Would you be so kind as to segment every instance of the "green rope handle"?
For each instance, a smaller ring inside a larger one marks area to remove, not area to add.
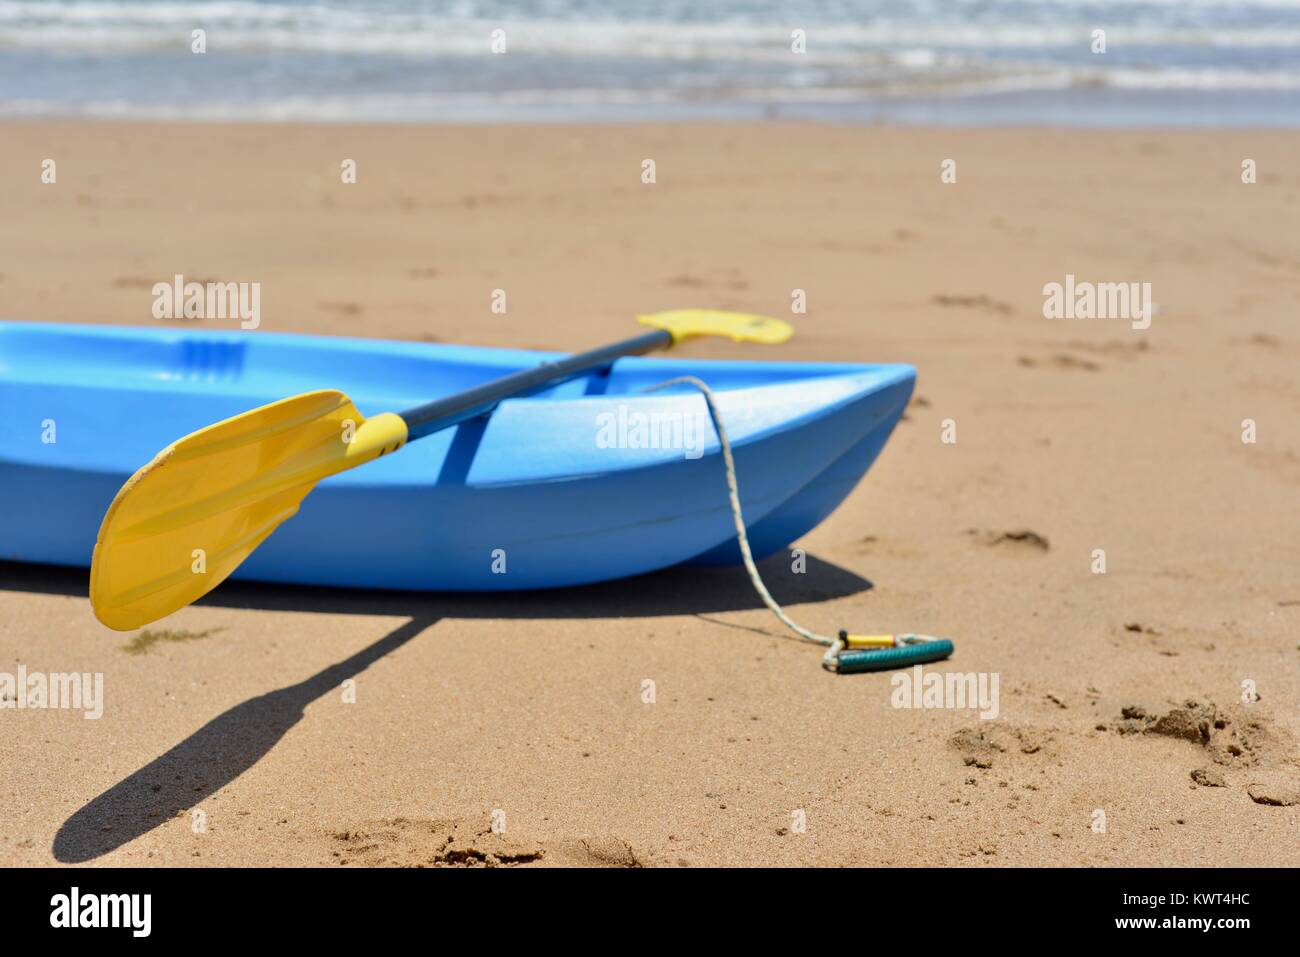
[[[852,673],[887,670],[936,661],[949,657],[954,651],[953,643],[947,639],[931,639],[890,648],[852,650],[841,650],[837,656],[837,673]]]

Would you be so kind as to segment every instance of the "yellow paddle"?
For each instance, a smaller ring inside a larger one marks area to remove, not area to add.
[[[345,394],[330,389],[282,399],[203,428],[168,445],[129,479],[111,502],[101,526],[91,563],[90,596],[96,617],[111,629],[128,630],[153,622],[197,600],[227,578],[280,524],[291,517],[320,480],[398,450],[409,441],[490,412],[504,399],[526,395],[608,366],[621,356],[643,354],[692,336],[711,335],[771,344],[787,341],[793,329],[780,319],[710,310],[678,310],[637,317],[656,330],[625,341],[518,372],[401,413],[384,412],[366,419]]]

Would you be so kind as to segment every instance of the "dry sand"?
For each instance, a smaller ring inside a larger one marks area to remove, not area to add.
[[[1300,514],[1300,228],[1300,135],[1293,133],[900,130],[789,125],[422,128],[6,123],[0,130],[0,316],[150,325],[151,284],[173,276],[262,282],[263,329],[573,349],[624,336],[634,312],[694,304],[788,314],[792,289],[806,289],[809,306],[782,358],[906,361],[919,367],[918,398],[861,488],[801,545],[813,558],[801,577],[782,558],[766,564],[774,592],[811,627],[951,634],[958,653],[943,669],[1000,674],[1001,714],[891,708],[889,675],[830,676],[818,666],[819,650],[785,638],[737,570],[678,571],[566,593],[479,597],[350,593],[229,585],[161,626],[206,637],[159,642],[137,655],[90,615],[83,572],[0,564],[0,670],[103,671],[109,700],[101,721],[59,711],[0,711],[0,866],[57,863],[286,865],[435,864],[1300,864],[1300,806],[1282,804],[1300,788]],[[1042,287],[1070,273],[1089,281],[1151,281],[1158,312],[1145,333],[1120,320],[1045,320]],[[706,341],[684,347],[689,355],[753,357],[753,348]],[[57,185],[40,184],[42,159],[57,160]],[[340,184],[343,159],[358,161],[358,184]],[[496,287],[508,291],[508,315],[489,311]],[[943,159],[957,160],[958,183],[940,184]],[[642,159],[657,161],[657,184],[641,184]],[[1245,158],[1258,162],[1258,184],[1240,182]],[[1241,442],[1244,418],[1257,422],[1258,442]],[[355,677],[356,704],[343,703],[340,684]],[[505,812],[506,835],[490,834],[493,811]],[[1260,701],[1241,702],[1245,679],[1255,680]],[[940,441],[944,419],[956,422],[957,443]],[[1096,548],[1106,549],[1107,573],[1091,571]],[[641,702],[645,678],[656,682],[656,704]]]

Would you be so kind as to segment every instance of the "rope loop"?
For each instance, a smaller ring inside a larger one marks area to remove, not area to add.
[[[712,391],[701,379],[688,375],[672,378],[645,388],[642,392],[654,392],[674,385],[685,384],[695,387],[703,396],[720,443],[725,471],[729,501],[744,566],[756,591],[764,603],[784,625],[803,639],[827,647],[822,659],[823,668],[838,673],[885,670],[947,658],[954,650],[950,640],[914,634],[862,636],[849,634],[843,630],[834,638],[811,631],[792,620],[771,595],[762,579],[752,555],[741,507],[735,465],[730,441]]]

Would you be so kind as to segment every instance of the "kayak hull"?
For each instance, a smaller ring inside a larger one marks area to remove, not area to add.
[[[610,370],[502,404],[491,414],[412,443],[398,454],[325,480],[232,577],[301,584],[429,590],[510,590],[569,586],[625,577],[688,562],[723,564],[739,561],[718,443],[699,392],[686,385],[646,394],[641,389],[677,376],[694,374],[711,385],[731,437],[748,534],[758,558],[784,548],[824,520],[861,479],[884,445],[911,395],[915,373],[909,366],[683,360],[672,358],[620,358]],[[334,387],[347,393],[365,416],[405,408],[556,357],[546,353],[415,343],[268,334],[0,322],[0,490],[13,518],[0,531],[0,558],[88,567],[103,513],[124,481],[167,443],[215,421],[297,392]]]

